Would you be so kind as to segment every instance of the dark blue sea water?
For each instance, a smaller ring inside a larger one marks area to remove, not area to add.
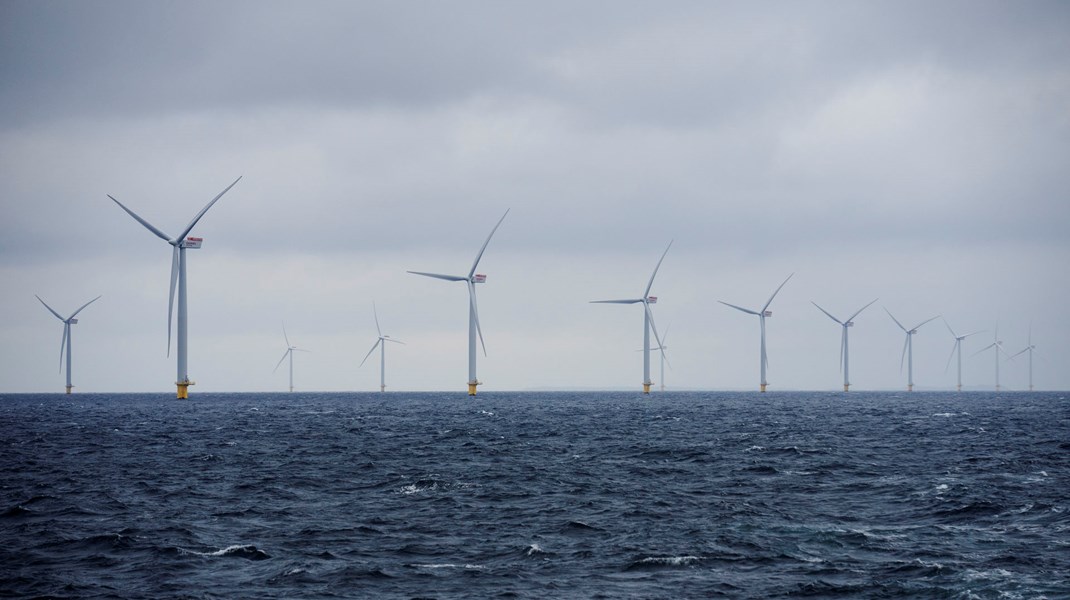
[[[0,597],[114,598],[643,597],[1066,598],[1070,596],[1070,408],[1066,394],[822,393],[669,393],[645,397],[628,393],[488,393],[472,399],[460,394],[198,394],[183,402],[166,395],[5,395],[0,403]]]

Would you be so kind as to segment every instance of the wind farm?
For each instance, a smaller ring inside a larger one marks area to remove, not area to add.
[[[132,211],[111,195],[108,195],[117,205],[148,230],[172,246],[172,262],[168,300],[168,317],[167,324],[168,340],[167,351],[169,356],[170,352],[172,323],[172,315],[177,283],[178,303],[177,330],[177,373],[176,377],[177,399],[188,399],[188,387],[195,383],[189,379],[187,350],[188,323],[186,249],[201,249],[203,238],[188,237],[198,222],[215,203],[241,180],[240,176],[211,200],[189,223],[178,236],[172,238]]]

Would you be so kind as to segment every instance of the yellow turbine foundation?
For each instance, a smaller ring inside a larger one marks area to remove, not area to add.
[[[482,382],[468,382],[468,396],[476,396],[477,390],[477,386]]]
[[[188,399],[188,386],[195,384],[189,380],[184,382],[176,382],[177,390],[177,399]]]
[[[913,390],[913,384],[908,384],[908,392],[912,392]]]
[[[643,392],[644,394],[648,394],[650,393],[651,383],[644,383],[643,386]]]
[[[760,392],[764,393],[766,390],[766,388],[767,384],[763,383],[761,384],[760,385]]]
[[[64,387],[66,387],[66,394],[68,394],[68,395],[72,393],[71,391],[73,386],[69,385]]]
[[[848,392],[849,390],[849,384],[844,384],[844,392]]]

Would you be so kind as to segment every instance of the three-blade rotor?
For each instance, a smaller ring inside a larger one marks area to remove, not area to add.
[[[73,323],[75,318],[81,311],[94,302],[103,296],[100,295],[85,303],[65,319],[58,312],[53,309],[39,297],[36,293],[35,296],[43,306],[64,324],[64,328],[61,343],[59,366],[61,372],[63,367],[64,352],[69,334],[71,324]]]

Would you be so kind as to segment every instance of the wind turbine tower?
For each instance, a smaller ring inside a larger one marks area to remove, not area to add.
[[[944,318],[945,325],[951,334],[955,339],[955,343],[947,365],[945,368],[945,373],[949,366],[951,359],[957,355],[957,385],[956,390],[961,393],[962,383],[962,342],[967,338],[971,336],[982,332],[983,330],[973,332],[960,336],[955,333]]]
[[[283,324],[284,338],[287,348],[282,357],[273,370],[273,374],[287,357],[289,358],[289,390],[292,394],[294,390],[293,381],[293,351],[309,352],[311,351],[299,348],[290,344],[284,325]]]
[[[1028,346],[1022,350],[1010,357],[1012,359],[1024,353],[1028,352],[1029,366],[1029,391],[1032,392],[1034,388],[1033,383],[1033,354],[1035,350],[1035,345],[1032,344],[1031,339],[1031,327],[1030,325],[1028,340]]]
[[[381,353],[380,360],[381,364],[380,373],[380,391],[385,393],[385,352],[386,342],[390,342],[404,344],[402,341],[394,339],[389,336],[383,335],[380,326],[377,316],[377,311],[373,302],[373,312],[378,334],[378,340],[371,348],[358,367],[358,368],[364,364],[374,351],[376,347],[380,347]]]
[[[772,311],[768,310],[771,303],[780,290],[794,274],[793,272],[777,288],[760,311],[756,311],[731,304],[721,301],[717,301],[723,304],[741,311],[745,313],[758,316],[760,321],[761,336],[760,349],[760,392],[765,392],[767,385],[766,374],[768,362],[766,347],[766,318],[772,316]]]
[[[58,319],[64,323],[64,329],[61,343],[60,358],[60,369],[62,369],[64,361],[64,347],[66,351],[66,394],[71,394],[72,386],[72,376],[71,359],[72,355],[71,344],[71,326],[78,323],[76,315],[89,305],[102,296],[98,296],[83,305],[65,319],[42,300],[38,295],[34,296]]]
[[[906,336],[902,355],[901,356],[901,371],[903,364],[904,357],[906,359],[908,370],[908,392],[912,392],[914,387],[912,363],[912,337],[916,334],[918,329],[923,325],[939,317],[939,315],[930,318],[909,329],[905,328],[885,307],[886,311],[896,324],[905,332]]]
[[[842,329],[840,363],[840,368],[844,377],[844,392],[848,392],[850,384],[849,379],[849,359],[848,336],[848,328],[854,326],[853,319],[857,317],[861,312],[877,301],[877,298],[861,308],[844,321],[841,321],[837,319],[827,311],[811,300],[812,304],[834,321],[840,325]]]
[[[1008,357],[1008,353],[1004,350],[1002,343],[998,335],[998,324],[995,329],[995,330],[993,343],[977,351],[973,356],[984,352],[990,349],[994,349],[995,361],[995,389],[997,392],[1001,391],[999,367],[999,356],[1001,352],[1006,357]]]
[[[476,283],[485,283],[487,275],[475,273],[479,262],[486,248],[494,234],[510,211],[506,211],[492,230],[477,254],[468,274],[464,276],[448,275],[424,272],[408,271],[410,273],[450,281],[465,281],[468,289],[469,295],[468,376],[468,396],[476,396],[477,386],[481,384],[476,375],[476,341],[477,335],[486,357],[486,350],[479,322],[475,287]]]
[[[659,348],[664,357],[664,350],[661,339],[658,335],[649,305],[657,303],[657,297],[650,295],[651,287],[662,262],[672,244],[671,240],[658,262],[652,274],[642,297],[633,299],[591,301],[592,303],[631,304],[642,304],[644,308],[644,317],[643,334],[644,338],[643,351],[643,394],[649,394],[652,383],[650,376],[650,333],[652,329]]]
[[[176,284],[178,288],[177,348],[177,399],[188,399],[188,386],[195,384],[189,379],[187,364],[187,308],[186,249],[200,249],[203,238],[187,237],[197,223],[212,206],[228,191],[241,180],[240,176],[214,198],[193,218],[180,235],[172,238],[139,216],[110,195],[108,197],[132,217],[154,234],[173,246],[168,315],[168,357],[170,350],[172,317]]]

